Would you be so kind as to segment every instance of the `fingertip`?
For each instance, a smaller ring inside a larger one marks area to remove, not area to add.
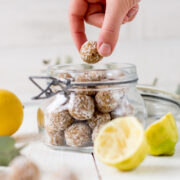
[[[101,56],[106,57],[111,55],[116,45],[119,35],[119,30],[115,31],[109,29],[103,28],[102,27],[98,40],[97,45],[98,51]]]
[[[102,43],[99,47],[98,50],[99,54],[104,57],[110,56],[112,53],[112,49],[111,45],[106,43]]]
[[[131,19],[131,18],[135,17],[135,16],[137,13],[139,9],[139,5],[138,4],[131,9],[129,11],[127,14],[127,17]]]

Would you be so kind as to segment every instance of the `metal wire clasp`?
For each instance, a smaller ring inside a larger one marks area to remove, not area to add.
[[[49,98],[59,93],[63,93],[66,95],[64,96],[69,96],[69,94],[70,94],[68,89],[71,87],[71,81],[72,80],[68,79],[64,81],[62,81],[53,77],[30,76],[29,78],[32,83],[42,91],[36,96],[31,99],[37,100]],[[34,80],[38,80],[39,79],[43,79],[47,80],[47,82],[48,86],[44,89]],[[54,86],[59,86],[61,89],[55,92],[52,91],[52,87]]]

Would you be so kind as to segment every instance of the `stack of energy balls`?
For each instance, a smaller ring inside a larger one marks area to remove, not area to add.
[[[92,87],[82,86],[74,87],[69,97],[65,104],[63,103],[58,107],[52,111],[48,116],[49,121],[46,126],[46,130],[49,140],[52,145],[61,146],[66,145],[76,147],[87,146],[91,145],[98,133],[101,127],[106,123],[110,121],[117,116],[121,116],[126,115],[125,112],[127,112],[126,107],[122,113],[121,109],[124,93],[122,89],[118,89],[114,90],[107,86],[96,86]],[[59,79],[64,80],[71,79],[71,81],[83,83],[92,82],[104,82],[112,79],[109,79],[105,70],[89,70],[84,72],[72,73],[67,71],[63,73],[59,73],[58,76]],[[97,46],[96,42],[88,41],[82,47],[80,52],[82,59],[86,62],[91,63],[95,63],[101,60],[102,58],[97,51]],[[133,114],[133,107],[130,106],[130,104],[126,104],[129,114]],[[117,75],[122,77],[122,74]]]

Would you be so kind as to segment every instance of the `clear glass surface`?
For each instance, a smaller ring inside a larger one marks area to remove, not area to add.
[[[113,64],[87,65],[79,65],[53,66],[48,69],[48,75],[57,78],[64,82],[70,79],[71,85],[67,88],[64,83],[62,86],[54,86],[51,91],[58,92],[55,96],[43,101],[42,105],[39,111],[43,116],[45,120],[38,118],[39,131],[43,134],[44,143],[53,149],[83,152],[92,152],[93,141],[101,127],[106,123],[117,117],[130,116],[136,116],[143,125],[146,126],[146,111],[143,99],[136,88],[137,82],[137,77],[136,68],[134,65],[126,64]],[[66,93],[62,90],[65,88],[67,90]]]
[[[144,100],[147,111],[148,118],[147,121],[146,126],[147,126],[158,120],[168,113],[171,112],[176,120],[179,127],[180,125],[180,96],[176,94],[168,92],[164,90],[149,86],[138,86],[139,91],[142,96]]]

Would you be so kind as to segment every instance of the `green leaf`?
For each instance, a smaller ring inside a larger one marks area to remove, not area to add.
[[[3,151],[7,152],[12,151],[10,150],[14,149],[15,141],[14,139],[8,136],[1,136],[0,139],[0,152],[5,152]]]
[[[0,139],[0,165],[3,166],[8,166],[9,164],[16,156],[20,155],[20,150],[24,147],[16,148],[15,145],[15,140],[13,138],[6,136],[1,136]]]

